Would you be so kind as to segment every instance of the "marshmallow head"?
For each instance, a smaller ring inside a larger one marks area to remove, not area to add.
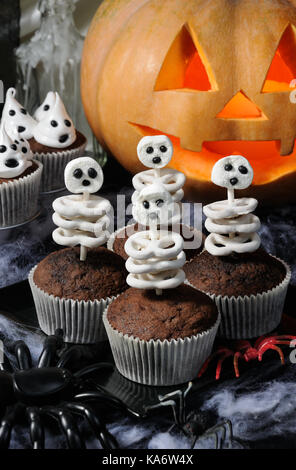
[[[133,203],[132,213],[135,220],[139,223],[145,226],[157,225],[170,223],[174,215],[175,207],[171,194],[160,184],[155,183],[146,187],[141,191],[138,194]]]
[[[139,159],[143,165],[149,168],[162,168],[166,166],[171,160],[173,153],[173,147],[172,143],[168,137],[164,135],[157,135],[153,136],[147,136],[141,139],[137,147],[137,151]]]
[[[212,170],[211,178],[214,184],[229,189],[244,189],[250,186],[252,182],[253,178],[253,170],[248,160],[244,157],[240,155],[231,155],[221,159],[217,161]]]
[[[99,191],[103,183],[104,179],[103,173],[101,168],[99,164],[93,159],[89,157],[80,157],[69,162],[65,169],[65,184],[68,191],[75,194],[86,193],[90,194]]]

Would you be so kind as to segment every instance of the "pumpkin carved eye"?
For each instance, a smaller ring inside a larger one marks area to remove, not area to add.
[[[216,91],[218,88],[212,70],[201,45],[200,45],[189,24],[185,24],[174,40],[167,54],[163,63],[159,74],[157,78],[154,91],[173,90],[180,90],[185,89],[201,91]],[[172,63],[176,66],[172,68]]]

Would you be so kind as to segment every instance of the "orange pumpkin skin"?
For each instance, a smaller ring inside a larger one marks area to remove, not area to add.
[[[223,191],[210,182],[212,165],[221,157],[232,153],[242,154],[249,159],[254,169],[254,181],[252,187],[244,192],[259,198],[264,203],[296,202],[296,152],[293,148],[296,134],[296,105],[290,99],[290,79],[296,76],[296,67],[291,58],[296,56],[296,1],[284,2],[280,0],[261,0],[260,6],[253,0],[170,0],[105,0],[96,13],[85,41],[81,71],[81,93],[86,116],[97,138],[131,173],[143,170],[136,153],[137,143],[143,135],[165,134],[171,137],[174,145],[174,154],[170,166],[184,172],[187,177],[185,194],[189,199],[206,202],[226,196]],[[207,80],[193,69],[201,64],[206,71]],[[198,57],[194,56],[193,47],[198,51]]]

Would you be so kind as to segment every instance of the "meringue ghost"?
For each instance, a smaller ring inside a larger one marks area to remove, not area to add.
[[[22,138],[29,139],[33,137],[33,131],[37,123],[28,113],[24,107],[15,99],[16,91],[14,88],[9,88],[6,94],[6,99],[2,115],[2,123],[5,122],[5,128],[9,135],[13,133],[17,132]]]
[[[33,136],[36,141],[42,144],[50,147],[63,148],[68,147],[76,141],[76,131],[73,123],[67,112],[63,103],[58,93],[56,92],[50,92],[47,96],[43,104],[36,110],[35,115],[38,119],[40,119],[34,129]]]
[[[28,159],[29,155],[27,149],[21,141],[16,140],[12,140],[6,131],[4,125],[1,125],[0,130],[0,178],[13,178],[19,176],[26,171],[26,169],[32,165],[32,162]],[[26,151],[23,150],[26,148]]]

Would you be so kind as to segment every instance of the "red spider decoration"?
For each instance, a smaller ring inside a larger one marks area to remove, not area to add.
[[[257,339],[253,347],[248,340],[240,340],[234,343],[234,350],[226,347],[219,347],[205,362],[200,370],[198,377],[201,377],[207,369],[212,360],[220,356],[216,369],[216,380],[219,380],[223,363],[228,357],[233,356],[233,362],[235,374],[237,378],[240,377],[238,363],[239,359],[245,360],[247,362],[258,359],[258,361],[262,361],[262,357],[265,352],[270,349],[275,351],[279,354],[282,365],[285,363],[283,352],[277,345],[290,345],[292,340],[296,340],[296,336],[284,335],[279,336],[275,335],[274,336],[266,337],[262,336]]]

